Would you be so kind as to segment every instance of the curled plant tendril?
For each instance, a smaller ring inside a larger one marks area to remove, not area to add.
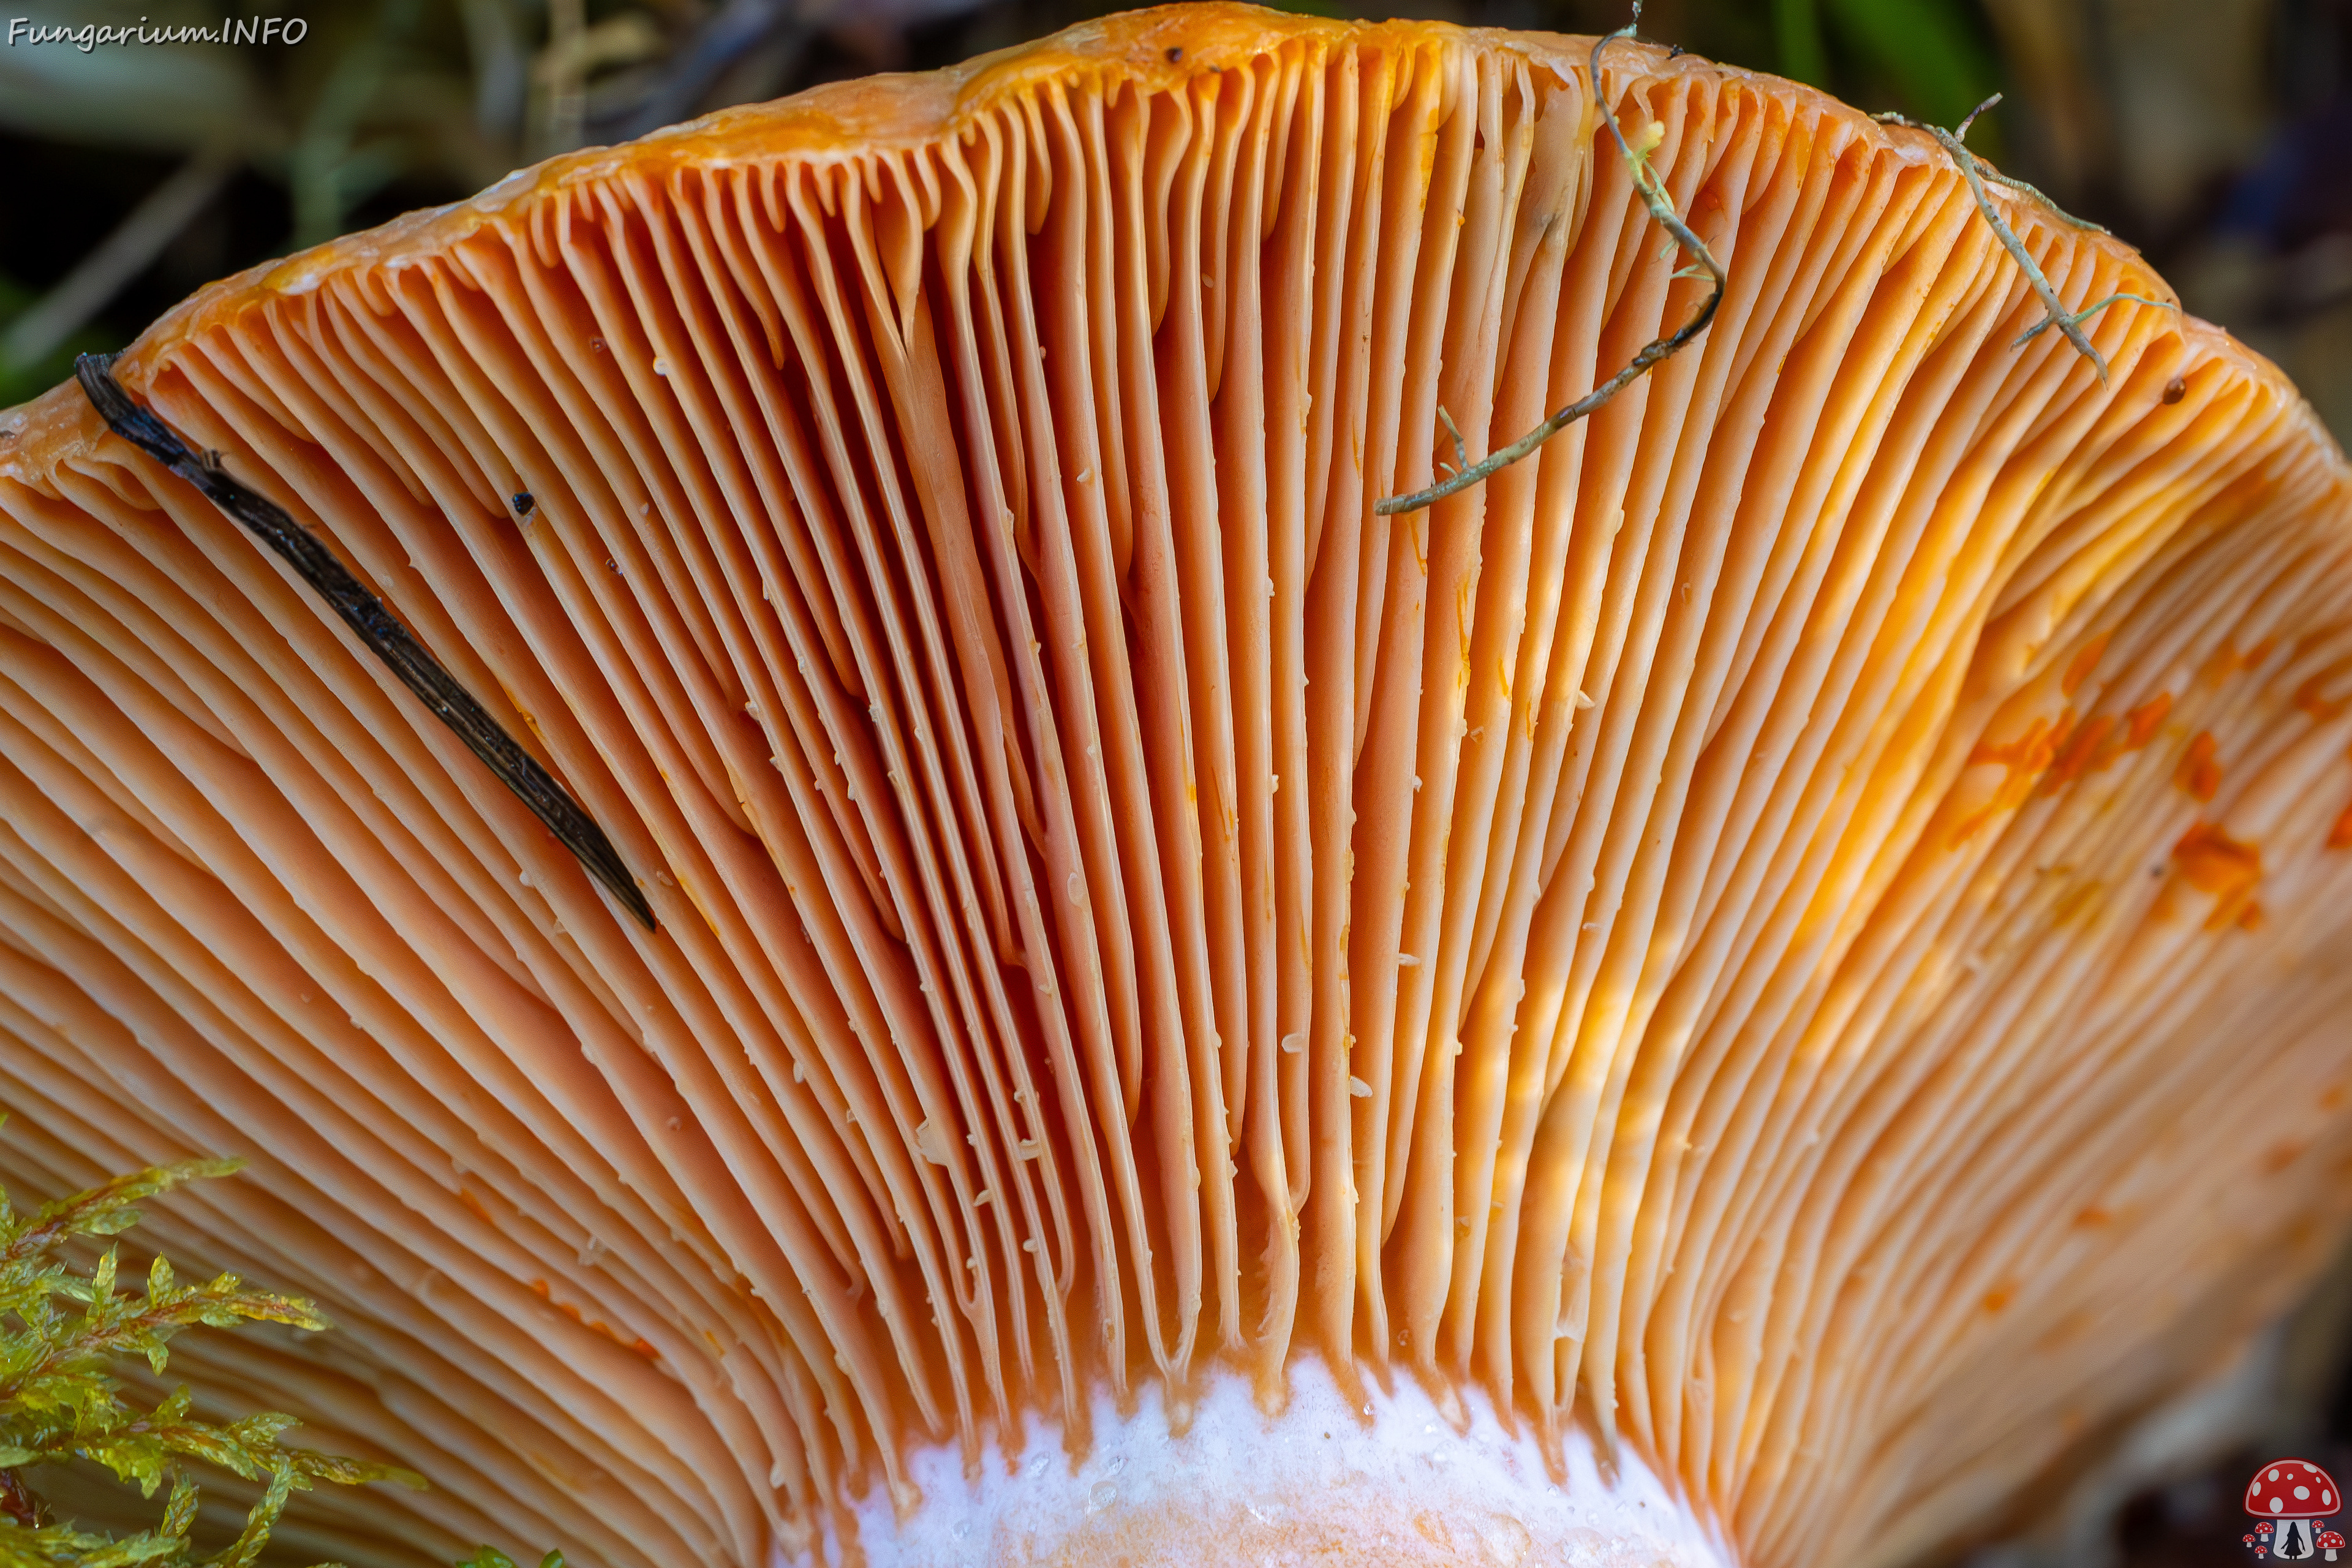
[[[1475,463],[1468,463],[1463,439],[1450,416],[1439,410],[1460,462],[1448,478],[1418,492],[1379,499],[1372,509],[1380,516],[1413,513],[1473,486],[1525,458],[1572,423],[1584,418],[1660,363],[1672,356],[1705,331],[1723,300],[1727,282],[1724,269],[1675,210],[1649,158],[1663,134],[1654,122],[1640,139],[1639,148],[1629,142],[1601,87],[1601,56],[1609,44],[1635,37],[1641,8],[1636,3],[1629,25],[1597,40],[1591,54],[1591,80],[1596,104],[1649,214],[1673,237],[1667,252],[1678,247],[1696,263],[1675,272],[1675,279],[1709,277],[1714,286],[1706,301],[1683,327],[1645,345],[1628,363],[1588,395],[1559,411],[1521,437]]]
[[[2069,310],[2018,235],[1992,205],[1986,186],[1988,180],[2036,200],[2058,218],[2074,227],[2104,236],[2111,232],[2100,226],[2070,216],[2032,185],[1998,174],[1965,146],[1965,137],[1977,118],[2002,101],[1998,92],[1979,104],[1950,132],[1891,112],[1873,116],[1876,121],[1920,131],[1935,139],[1946,151],[1967,182],[1981,216],[2025,275],[2046,310],[2045,319],[2015,340],[2012,347],[2021,347],[2054,325],[2093,365],[2103,386],[2109,381],[2109,365],[2081,328],[2084,321],[2124,300],[2158,309],[2178,310],[2177,304],[2125,292],[2114,293],[2077,311]]]

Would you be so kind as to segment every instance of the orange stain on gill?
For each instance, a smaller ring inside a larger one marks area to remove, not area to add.
[[[2276,647],[2279,638],[2268,636],[2242,654],[2226,640],[2215,651],[2201,670],[2203,678],[2217,685],[2239,672],[2254,668],[2261,665]]]
[[[2083,647],[2070,663],[2062,679],[2062,691],[2070,700],[2095,670],[2108,645],[2113,634],[2109,631],[2098,634]]]
[[[2054,721],[2036,720],[2018,741],[2003,744],[1981,744],[1971,753],[1971,763],[1998,763],[2010,770],[2011,776],[2002,788],[2021,802],[2031,792],[2032,783],[2052,769],[2066,752],[2076,733],[2077,716],[2072,706],[2063,709]]]
[[[2105,768],[2125,749],[2118,732],[2118,721],[2115,715],[2095,715],[2074,730],[2057,750],[2042,786],[2046,793],[2053,793],[2078,781],[2084,773]]]
[[[531,1289],[558,1311],[578,1323],[650,1361],[658,1361],[658,1349],[640,1336],[633,1342],[623,1340],[618,1332],[602,1320],[587,1320],[579,1306],[553,1299],[549,1282],[543,1279],[534,1279],[531,1283]]]
[[[2128,730],[2127,749],[2137,749],[2146,744],[2153,736],[2169,712],[2173,699],[2168,691],[2159,691],[2157,695],[2131,710],[2127,715]]]
[[[1992,818],[2015,809],[2030,796],[2038,779],[2050,768],[2074,720],[2072,708],[2063,710],[2054,724],[2042,718],[2033,720],[2023,735],[2008,742],[1980,742],[1969,752],[1969,765],[1996,764],[2007,769],[2006,776],[1988,802],[1956,826],[1950,843],[1955,848]]]
[[[2277,1174],[2294,1164],[2308,1146],[2306,1142],[2290,1139],[2271,1145],[2265,1152],[2261,1163],[2262,1172],[2265,1174]]]
[[[2007,742],[1980,742],[1970,752],[1969,764],[1996,763],[2008,767],[2013,773],[2021,772],[2038,774],[2049,766],[2058,745],[2073,724],[2074,715],[2071,707],[2063,710],[2054,725],[2046,720],[2035,719],[2022,736]]]
[[[2222,779],[2222,770],[2218,761],[2218,745],[2210,731],[2200,731],[2193,739],[2175,774],[2175,784],[2200,803],[2210,802],[2214,798]]]
[[[2111,765],[2122,755],[2146,747],[2171,709],[2171,694],[2160,692],[2120,717],[2095,713],[2078,725],[2073,707],[2063,708],[2054,721],[2035,719],[2021,736],[2009,742],[1981,742],[1969,752],[1969,765],[2000,764],[2008,774],[1986,804],[1969,815],[1955,828],[1948,844],[1956,848],[1989,821],[2024,804],[2039,785],[2051,795]],[[2106,641],[2103,635],[2074,658],[2061,684],[2070,694],[2088,679]]]
[[[2352,695],[2330,700],[2320,691],[2325,676],[2314,675],[2303,682],[2293,698],[2293,706],[2317,722],[2326,722],[2339,716],[2352,706]]]
[[[2347,805],[2344,811],[2335,821],[2326,838],[2325,847],[2329,849],[2352,848],[2352,805]],[[2352,762],[2352,750],[2347,750],[2347,762]]]
[[[2252,897],[2263,874],[2260,848],[2231,838],[2218,823],[2198,823],[2175,846],[2172,858],[2190,885],[2215,897],[2216,904],[2204,927],[2210,931],[2236,924],[2249,930],[2259,929],[2261,915]]]

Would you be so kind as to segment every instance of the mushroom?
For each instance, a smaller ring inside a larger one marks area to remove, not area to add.
[[[2330,1530],[2320,1532],[2316,1542],[2326,1561],[2333,1562],[2337,1560],[2337,1552],[2347,1545],[2346,1539],[2340,1531]]]
[[[127,395],[331,552],[600,829],[654,919],[640,922],[278,557],[64,388],[0,417],[0,1176],[37,1192],[194,1151],[248,1154],[251,1174],[158,1218],[164,1250],[315,1296],[341,1330],[191,1363],[207,1398],[280,1407],[431,1475],[433,1492],[321,1500],[307,1528],[354,1563],[495,1539],[593,1564],[1247,1561],[1310,1549],[1399,1563],[1612,1549],[1684,1563],[1887,1564],[1979,1531],[2276,1315],[2346,1230],[2352,962],[2352,470],[2278,373],[2215,329],[2127,299],[2082,321],[2109,374],[2038,323],[2043,309],[1940,144],[1785,83],[1623,41],[1600,54],[1600,90],[1730,280],[1705,332],[1528,458],[1420,512],[1374,510],[1573,401],[1700,306],[1612,146],[1596,153],[1591,41],[1198,6],[1112,18],[946,73],[845,84],[541,165],[481,195],[209,288],[154,326],[113,368]],[[2065,303],[2166,293],[2137,255],[1996,181],[1995,202]]]
[[[2276,1555],[2284,1560],[2307,1559],[2316,1554],[2314,1522],[2337,1513],[2344,1505],[2333,1480],[2321,1468],[2300,1459],[2284,1459],[2264,1467],[2248,1484],[2244,1503],[2245,1510],[2275,1524],[2276,1533],[2271,1544]]]

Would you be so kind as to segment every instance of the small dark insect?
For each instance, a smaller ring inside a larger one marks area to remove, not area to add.
[[[2168,383],[2162,394],[2162,402],[2168,405],[2179,404],[2185,396],[2187,389],[2185,378],[2177,376]]]
[[[535,508],[535,500],[531,493],[527,491],[518,491],[511,497],[511,503],[518,516],[529,517]]]
[[[1681,57],[1687,52],[1683,46],[1676,44],[1670,47],[1668,58],[1671,60]]]
[[[1181,47],[1171,47],[1166,51],[1166,59],[1171,63],[1176,63],[1181,61],[1183,52]]]

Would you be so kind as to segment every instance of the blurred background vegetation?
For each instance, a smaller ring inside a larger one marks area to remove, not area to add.
[[[1070,0],[290,0],[307,30],[298,44],[0,47],[0,407],[63,380],[75,352],[121,347],[157,314],[205,281],[408,210],[461,198],[519,166],[576,146],[623,140],[694,114],[874,70],[930,68],[1034,37],[1111,7]],[[2143,248],[2196,313],[2221,323],[2287,369],[2342,438],[2352,438],[2352,0],[1650,0],[1644,32],[1712,58],[1806,79],[1868,110],[1895,109],[1948,126],[1994,89],[2008,99],[1972,138],[1980,151]],[[2258,1461],[2294,1450],[2352,1474],[2352,1402],[2344,1387],[2352,1268],[2292,1321],[2172,1407],[2148,1413],[2081,1471],[2053,1479],[1976,1568],[2033,1568],[2056,1562],[2167,1568],[2235,1560],[2240,1489]],[[1408,0],[1412,14],[1491,26],[1590,33],[1622,24],[1624,0]],[[223,0],[32,0],[21,12],[38,25],[218,23]],[[1389,14],[1354,0],[1283,0],[1328,16]]]

